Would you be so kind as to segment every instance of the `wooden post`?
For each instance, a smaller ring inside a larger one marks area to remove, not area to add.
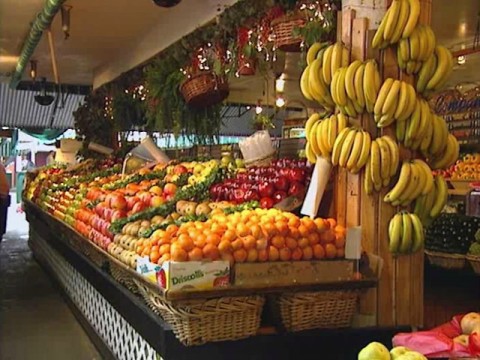
[[[366,251],[379,255],[384,261],[382,274],[377,289],[368,292],[362,296],[360,304],[360,315],[368,315],[362,318],[359,325],[397,326],[402,325],[421,326],[423,322],[423,269],[424,259],[423,252],[412,255],[393,257],[388,248],[388,223],[398,209],[382,201],[388,189],[384,189],[379,193],[368,196],[363,189],[364,171],[359,175],[348,174],[344,169],[338,169],[336,175],[335,194],[336,198],[335,205],[338,222],[348,227],[362,225],[362,245]],[[375,31],[368,31],[369,25],[367,18],[355,18],[355,11],[350,9],[343,12],[341,18],[342,29],[337,31],[338,37],[351,51],[351,61],[375,58],[380,66],[382,79],[392,78],[414,83],[414,78],[399,70],[396,60],[395,48],[390,47],[375,55],[371,48],[371,41]],[[395,138],[395,125],[379,130],[374,122],[371,114],[363,114],[358,120],[362,127],[371,134],[373,138],[383,135],[389,135]],[[420,24],[430,24],[431,12],[431,0],[420,0],[421,5]],[[411,152],[401,150],[402,159],[410,158]]]

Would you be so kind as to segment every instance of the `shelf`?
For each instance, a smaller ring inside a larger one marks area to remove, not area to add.
[[[467,195],[470,191],[471,190],[457,189],[449,189],[448,192],[449,195],[454,196],[463,196]]]

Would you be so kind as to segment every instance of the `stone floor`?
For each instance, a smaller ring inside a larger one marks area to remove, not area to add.
[[[17,360],[43,359],[82,360],[101,359],[101,357],[80,325],[47,275],[33,258],[27,243],[28,239],[28,224],[23,213],[17,213],[17,204],[12,204],[9,210],[7,225],[7,231],[0,245],[0,360]]]

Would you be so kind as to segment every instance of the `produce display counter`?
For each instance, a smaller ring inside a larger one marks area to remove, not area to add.
[[[90,246],[94,246],[66,224],[59,221],[29,201],[25,201],[25,208],[30,227],[30,245],[35,256],[60,285],[78,317],[106,358],[133,359],[155,359],[159,356],[164,359],[188,359],[194,357],[198,359],[261,359],[318,358],[319,350],[323,354],[335,354],[342,358],[352,358],[367,343],[374,338],[387,343],[397,331],[409,329],[385,329],[375,328],[324,330],[312,330],[295,333],[288,333],[271,326],[259,328],[257,335],[240,340],[213,342],[197,346],[185,346],[177,338],[169,325],[165,322],[146,305],[142,298],[117,282],[110,274],[108,263],[104,263],[99,267],[95,258],[85,256],[72,245],[75,241],[82,241]],[[308,290],[366,289],[376,286],[376,280],[359,280],[355,281],[321,284],[313,286],[301,285],[294,290]],[[183,293],[182,299],[202,298],[224,296],[228,290],[228,295],[245,296],[263,291],[259,289],[236,288],[211,291],[207,294],[203,292]],[[278,287],[270,289],[268,293],[283,292],[285,288]],[[261,318],[268,318],[269,314],[264,312]]]

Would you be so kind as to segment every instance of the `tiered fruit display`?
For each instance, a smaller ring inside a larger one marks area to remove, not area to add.
[[[218,201],[227,200],[233,203],[238,204],[250,201],[259,201],[261,208],[270,208],[288,196],[293,196],[303,199],[311,176],[311,167],[307,164],[305,160],[285,159],[273,160],[270,166],[254,166],[242,171],[238,171],[234,177],[227,179],[220,183],[212,185],[210,189],[210,196],[213,201]]]
[[[466,154],[453,165],[449,168],[445,170],[440,170],[436,172],[441,173],[446,179],[457,180],[480,180],[480,154],[475,153],[473,154]]]
[[[307,139],[306,150],[307,159],[314,164],[318,155],[354,173],[365,168],[364,187],[367,195],[394,184],[383,200],[395,206],[408,207],[415,202],[415,210],[412,214],[402,209],[391,221],[390,244],[393,253],[403,253],[414,252],[423,246],[423,227],[439,215],[446,202],[445,180],[441,177],[433,177],[432,170],[446,169],[456,162],[459,154],[459,144],[455,137],[449,133],[445,120],[434,113],[425,97],[441,88],[452,71],[453,65],[451,54],[446,48],[436,44],[435,34],[429,26],[419,24],[420,5],[419,0],[393,0],[373,39],[372,47],[382,49],[393,45],[397,45],[397,59],[400,67],[410,74],[417,74],[413,85],[391,78],[381,81],[377,63],[373,60],[351,62],[340,43],[331,45],[315,44],[306,52],[311,64],[302,73],[301,90],[306,98],[312,99],[310,86],[318,82],[323,86],[321,96],[315,98],[327,111],[326,115],[313,114],[307,122],[305,129]],[[396,133],[396,138],[387,135],[376,138],[358,126],[358,121],[352,118],[365,113],[372,113],[377,128],[389,128],[388,134]],[[421,154],[423,159],[404,159],[402,146],[410,150],[411,157]],[[338,120],[343,113],[350,116],[346,125]],[[332,111],[331,100],[336,108],[335,114],[327,113]],[[315,63],[317,57],[322,59],[322,64]]]

